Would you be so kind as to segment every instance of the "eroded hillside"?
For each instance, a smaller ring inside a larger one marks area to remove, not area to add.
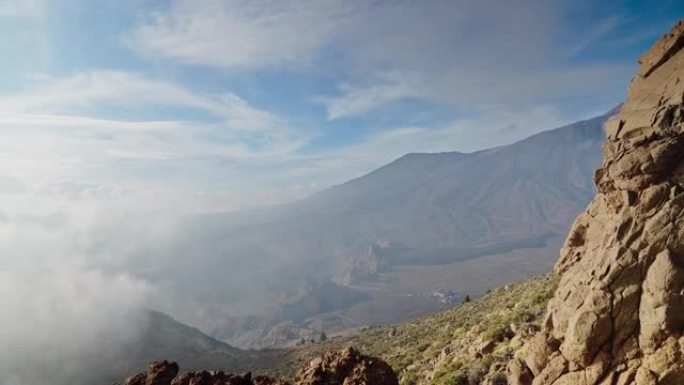
[[[350,346],[355,346],[365,353],[380,357],[387,361],[398,374],[401,384],[461,384],[469,378],[479,380],[504,378],[506,364],[513,354],[535,331],[539,330],[548,299],[553,295],[556,280],[551,276],[542,276],[520,283],[499,288],[474,301],[463,304],[452,309],[405,323],[367,328],[351,336],[331,338],[327,341],[295,347],[286,357],[285,361],[272,363],[278,367],[262,369],[272,374],[286,378],[292,378],[294,370],[306,362],[328,351],[338,350]]]

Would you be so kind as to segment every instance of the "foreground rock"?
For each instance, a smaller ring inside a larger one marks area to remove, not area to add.
[[[178,365],[174,362],[164,361],[156,361],[149,364],[147,371],[131,377],[125,380],[124,385],[287,385],[286,382],[281,381],[267,377],[261,376],[252,377],[250,373],[243,375],[237,375],[225,373],[221,371],[206,371],[188,372],[178,375],[179,369]]]
[[[605,124],[608,140],[604,147],[604,163],[594,176],[598,193],[585,212],[577,218],[562,250],[556,269],[560,282],[554,298],[550,301],[543,331],[524,346],[509,365],[509,383],[517,385],[608,385],[669,385],[684,384],[684,201],[684,20],[680,22],[640,59],[640,67],[630,86],[628,98],[619,114]]]
[[[363,355],[351,347],[340,352],[327,354],[321,358],[315,359],[299,370],[295,380],[297,385],[398,385],[397,376],[389,365],[380,359]],[[263,376],[253,376],[249,373],[242,375],[231,374],[220,371],[201,371],[178,374],[179,368],[176,363],[167,361],[158,361],[150,363],[146,372],[138,374],[127,379],[123,385],[288,385],[286,382]]]
[[[365,356],[350,348],[337,353],[329,353],[320,358],[315,359],[299,370],[295,378],[295,384],[301,385],[398,385],[397,376],[389,365],[381,359]]]
[[[124,385],[169,385],[178,373],[179,369],[178,365],[174,362],[164,361],[156,361],[149,364],[147,372],[138,374],[127,379],[124,383]]]

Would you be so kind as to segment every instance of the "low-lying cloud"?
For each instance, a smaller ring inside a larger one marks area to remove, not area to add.
[[[4,315],[0,319],[0,346],[4,347],[0,353],[0,383],[7,385],[43,385],[84,384],[88,381],[102,380],[101,375],[109,370],[104,365],[117,366],[116,362],[125,356],[127,347],[134,342],[145,327],[145,319],[138,310],[146,304],[151,288],[145,283],[126,275],[108,275],[98,271],[65,266],[61,268],[30,272],[0,272],[0,307]]]
[[[25,193],[5,193],[0,196],[7,204],[0,219],[0,308],[3,314],[0,323],[0,385],[35,385],[98,384],[114,373],[120,374],[139,369],[129,367],[126,358],[147,326],[146,308],[163,307],[158,287],[153,283],[127,271],[142,250],[152,250],[148,242],[168,242],[169,229],[151,220],[143,221],[145,211],[138,205],[136,210],[114,205],[108,208],[81,200],[41,197]],[[161,260],[160,255],[148,255],[153,259]]]

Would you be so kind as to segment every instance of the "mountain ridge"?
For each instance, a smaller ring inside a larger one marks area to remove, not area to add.
[[[221,255],[209,250],[212,267],[229,264],[232,270],[241,271],[241,265],[249,266],[251,275],[215,278],[255,291],[252,303],[263,303],[261,314],[275,314],[290,301],[282,293],[294,293],[299,289],[291,283],[309,280],[322,283],[330,280],[339,284],[353,284],[356,290],[372,290],[370,301],[398,301],[393,296],[379,296],[374,280],[385,281],[388,273],[399,267],[446,265],[493,255],[505,260],[508,253],[529,248],[556,248],[574,218],[590,200],[595,190],[591,178],[600,161],[600,145],[604,138],[601,125],[615,110],[603,115],[539,133],[510,145],[468,153],[455,152],[407,154],[367,174],[313,195],[309,198],[274,208],[259,209],[252,220],[248,212],[195,217],[190,234],[221,250]],[[209,327],[213,335],[245,348],[264,347],[283,339],[273,336],[268,324],[275,318],[268,316],[247,321]],[[328,309],[319,316],[289,324],[286,328],[314,327],[310,335],[317,335],[322,328],[333,333],[353,326],[345,318],[357,319],[356,310]],[[425,288],[426,293],[413,293],[419,297],[443,289],[457,293],[474,290],[467,285],[436,284]],[[441,308],[439,303],[425,299],[423,308],[434,311]],[[401,311],[395,310],[396,314],[382,317],[383,322],[402,319]],[[248,283],[255,280],[265,283],[256,289]],[[476,287],[475,292],[485,291],[488,287]],[[331,325],[330,311],[337,312]],[[215,268],[207,275],[217,274],[221,269]],[[526,275],[539,274],[542,270],[535,270]],[[282,328],[285,324],[276,323],[271,326]],[[223,292],[230,292],[232,286],[226,286]],[[280,293],[278,298],[269,295],[275,292]]]

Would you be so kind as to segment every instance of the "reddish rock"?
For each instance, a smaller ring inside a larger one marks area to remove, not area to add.
[[[138,374],[125,380],[124,385],[169,385],[178,373],[179,369],[178,365],[174,362],[164,361],[155,361],[150,363],[146,372]]]
[[[389,365],[380,359],[363,355],[354,349],[350,348],[337,353],[330,353],[312,361],[307,365],[300,369],[296,377],[296,384],[301,385],[398,385],[398,380],[396,375]],[[253,376],[249,373],[242,375],[231,374],[220,371],[197,371],[178,374],[179,369],[177,363],[166,361],[157,361],[150,364],[147,371],[128,378],[123,385],[289,385],[283,381],[264,376]]]
[[[232,374],[221,371],[204,371],[186,372],[178,375],[178,366],[175,362],[160,361],[150,363],[147,372],[138,374],[127,379],[123,385],[288,385],[287,383],[279,380],[263,376],[258,376],[252,377],[251,373],[240,375]]]
[[[362,355],[352,347],[336,353],[329,353],[320,358],[314,359],[307,365],[300,369],[295,378],[295,383],[299,385],[398,385],[397,376],[389,365],[381,359]]]

